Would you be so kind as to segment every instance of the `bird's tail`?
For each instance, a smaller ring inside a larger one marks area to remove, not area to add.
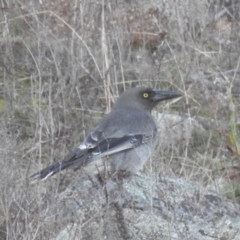
[[[45,168],[39,172],[32,175],[31,176],[32,179],[44,180],[45,179],[71,166],[76,164],[76,163],[81,166],[82,165],[84,164],[84,151],[83,151],[78,148],[72,152],[62,161],[57,162]]]
[[[39,172],[32,175],[31,178],[34,179],[43,180],[59,172],[60,171],[65,169],[73,164],[74,163],[68,162],[57,162],[47,167]]]

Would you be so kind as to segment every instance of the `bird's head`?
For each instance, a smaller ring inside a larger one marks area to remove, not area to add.
[[[112,108],[129,107],[136,108],[141,110],[150,111],[161,101],[180,97],[183,95],[181,94],[176,92],[170,91],[153,89],[148,87],[140,86],[142,87],[139,87],[131,88],[122,93]]]

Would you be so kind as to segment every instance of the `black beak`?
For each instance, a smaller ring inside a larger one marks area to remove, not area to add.
[[[155,90],[154,89],[155,95],[152,99],[154,101],[160,101],[172,99],[177,98],[182,96],[182,94],[175,92],[171,91]]]

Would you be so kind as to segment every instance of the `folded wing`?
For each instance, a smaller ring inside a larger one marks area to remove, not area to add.
[[[69,167],[77,165],[79,169],[79,167],[85,166],[89,163],[99,158],[107,156],[123,151],[134,148],[142,144],[144,136],[140,134],[134,135],[127,135],[119,137],[109,138],[105,138],[103,133],[98,130],[93,131],[79,147],[74,150],[61,161],[55,163],[49,166],[37,173],[31,176],[34,179],[45,179],[50,176],[56,174],[56,173]]]

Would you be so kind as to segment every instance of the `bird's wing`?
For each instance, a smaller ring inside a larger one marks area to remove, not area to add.
[[[99,128],[95,128],[95,130],[91,132],[83,143],[77,148],[68,155],[61,161],[57,162],[52,165],[47,167],[39,172],[31,176],[34,179],[45,179],[50,176],[73,165],[78,165],[78,168],[84,166],[93,161],[97,158],[99,158],[116,153],[137,147],[143,143],[143,139],[147,140],[143,135],[139,134],[134,135],[132,134],[127,135],[119,132],[117,135],[114,130],[112,136],[105,137],[103,133]]]

